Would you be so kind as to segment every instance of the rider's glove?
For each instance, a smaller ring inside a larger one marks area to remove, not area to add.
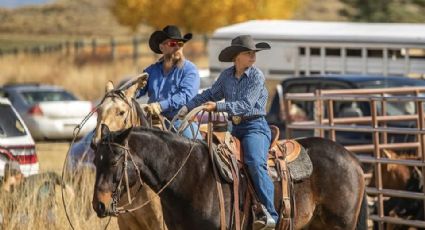
[[[162,111],[160,104],[157,102],[153,103],[151,103],[146,106],[145,109],[146,112],[151,114],[154,115],[160,115]]]

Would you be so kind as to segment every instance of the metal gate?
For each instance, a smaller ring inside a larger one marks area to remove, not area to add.
[[[422,185],[421,191],[396,190],[384,188],[382,181],[382,165],[387,164],[399,164],[418,168],[421,173],[421,183],[424,184],[425,172],[425,132],[424,125],[425,87],[407,87],[403,88],[369,89],[343,90],[320,90],[315,93],[285,94],[283,100],[286,118],[286,138],[294,137],[294,130],[314,130],[314,135],[331,139],[338,142],[338,137],[344,134],[353,135],[366,136],[370,137],[370,143],[345,145],[346,148],[355,153],[363,164],[373,166],[373,172],[375,176],[375,187],[366,187],[366,193],[377,197],[376,200],[377,214],[369,214],[369,219],[375,221],[381,230],[385,228],[383,223],[425,228],[425,218],[423,214],[418,220],[410,220],[384,215],[384,201],[390,197],[410,198],[425,203],[425,191]],[[309,102],[314,103],[314,120],[305,120],[295,119],[290,109],[299,102]],[[398,151],[408,151],[415,156],[411,159],[389,159],[381,156],[384,149]],[[342,105],[352,105],[346,110],[341,109]],[[339,114],[334,111],[339,110]]]

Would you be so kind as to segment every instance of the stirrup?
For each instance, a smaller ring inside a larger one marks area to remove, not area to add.
[[[253,229],[256,230],[274,230],[276,225],[276,221],[274,220],[270,214],[262,204],[261,203],[261,207],[264,214],[265,215],[255,221],[254,219],[253,225]]]

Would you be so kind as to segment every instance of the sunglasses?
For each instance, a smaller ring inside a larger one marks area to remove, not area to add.
[[[166,44],[170,47],[175,47],[179,46],[177,47],[182,47],[184,46],[184,42],[182,41],[169,41],[164,44]]]

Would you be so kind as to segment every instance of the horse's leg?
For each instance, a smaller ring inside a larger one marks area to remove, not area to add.
[[[127,212],[119,215],[118,219],[118,223],[120,230],[166,230],[167,228],[163,219],[163,215],[162,208],[159,197],[157,195],[151,188],[146,185],[140,189],[139,184],[137,184],[131,188],[131,197],[135,198],[131,205],[125,206],[125,209],[130,210],[136,208],[138,208],[130,212]],[[127,199],[122,199],[121,203],[118,204],[118,206],[122,205],[126,205],[128,201]],[[139,206],[150,200],[150,202],[141,207]],[[127,197],[127,193],[122,196]]]
[[[146,228],[139,228],[142,229],[163,230],[167,229],[164,222],[162,208],[160,200],[156,193],[151,189],[146,186],[140,190],[141,196],[140,202],[136,202],[140,204],[148,200],[152,200],[147,205],[137,211],[138,221],[141,226],[146,226]]]
[[[364,179],[363,172],[358,162],[353,155],[341,146],[329,140],[318,138],[307,138],[299,141],[307,150],[313,164],[313,173],[310,179],[313,196],[316,206],[313,218],[309,224],[309,229],[337,229],[352,230],[356,228],[357,220],[361,207],[364,191]]]
[[[310,229],[340,229],[353,230],[356,228],[357,220],[360,210],[363,197],[364,187],[364,182],[362,172],[357,170],[351,173],[352,179],[348,174],[345,178],[346,182],[338,182],[335,178],[329,177],[317,183],[322,183],[322,186],[329,186],[329,192],[321,194],[319,199],[320,203],[316,208],[317,217],[312,221]],[[335,180],[331,183],[326,183],[330,180]]]
[[[301,229],[309,223],[314,213],[315,209],[315,203],[313,194],[311,190],[311,183],[309,179],[297,184],[295,184],[294,189],[294,193],[296,194],[295,201],[295,209],[296,213],[294,222],[295,224],[295,229]]]
[[[124,213],[124,214],[119,215],[117,219],[118,226],[120,230],[130,230],[137,229],[137,224],[135,224],[132,216],[128,213]]]

